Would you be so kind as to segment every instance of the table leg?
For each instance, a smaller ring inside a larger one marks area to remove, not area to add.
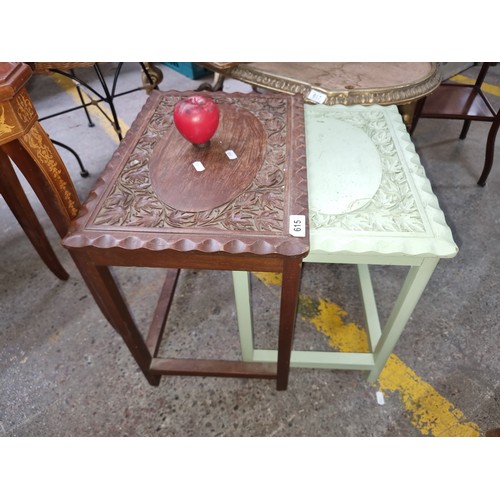
[[[282,279],[278,348],[277,359],[277,390],[283,390],[287,388],[293,340],[293,335],[296,317],[302,265],[300,261],[290,259],[285,262]],[[250,362],[254,360],[252,313],[250,290],[250,274],[245,271],[233,271],[233,280],[240,338],[243,360]]]
[[[195,90],[199,91],[208,90],[214,92],[223,90],[224,79],[225,79],[224,75],[220,73],[214,71],[214,75],[212,84],[206,83],[208,82],[204,82]]]
[[[253,333],[253,323],[250,288],[250,273],[246,271],[233,271],[232,274],[238,324],[239,335],[243,361],[253,361],[254,356]]]
[[[61,280],[66,280],[70,277],[59,261],[50,244],[37,217],[29,203],[22,186],[14,170],[8,157],[0,150],[0,192],[11,210],[38,253],[44,262],[53,273]]]
[[[152,356],[143,337],[137,327],[119,288],[108,267],[95,265],[83,252],[70,252],[74,261],[100,309],[113,328],[120,334],[149,383],[155,386],[159,385],[161,376],[150,373]]]
[[[24,136],[1,146],[2,150],[10,157],[21,171],[36,194],[61,237],[66,234],[71,220],[76,216],[80,207],[80,202],[71,178],[58,152],[41,126],[37,122]]]
[[[412,130],[412,126],[414,119],[416,108],[416,101],[412,101],[412,102],[399,105],[398,108],[401,115],[403,119],[403,121],[407,128],[409,132]]]
[[[277,390],[286,390],[288,381],[294,329],[296,317],[302,266],[302,259],[291,258],[285,259],[283,268],[280,309],[279,338],[278,343],[277,380]]]
[[[420,266],[412,266],[409,271],[395,304],[387,321],[383,329],[381,337],[374,349],[374,355],[375,363],[373,368],[369,374],[368,380],[371,384],[376,381],[394,348],[406,324],[414,310],[431,276],[439,261],[439,258],[426,258]]]

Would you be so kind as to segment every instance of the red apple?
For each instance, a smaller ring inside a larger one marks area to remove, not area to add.
[[[207,145],[215,133],[219,123],[219,109],[217,104],[210,98],[201,94],[188,97],[179,101],[175,106],[173,115],[175,126],[183,137],[193,144],[201,147]]]

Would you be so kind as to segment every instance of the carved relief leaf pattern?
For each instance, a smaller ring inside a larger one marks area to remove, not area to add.
[[[421,232],[425,232],[425,226],[417,206],[405,173],[402,161],[392,139],[392,136],[383,113],[378,111],[355,113],[332,109],[330,116],[360,128],[368,135],[379,152],[382,168],[382,178],[379,188],[371,200],[360,208],[341,214],[329,214],[316,211],[310,211],[311,228],[331,227],[362,231]]]
[[[249,230],[267,232],[283,231],[284,191],[287,136],[286,121],[288,104],[286,99],[279,97],[273,99],[251,98],[241,99],[224,96],[224,103],[238,107],[243,107],[255,115],[263,124],[268,136],[266,153],[263,165],[250,186],[233,200],[221,206],[203,212],[184,212],[170,207],[158,199],[152,187],[148,166],[153,150],[159,140],[173,124],[173,110],[180,97],[171,95],[163,96],[132,153],[120,177],[94,219],[96,225],[110,225],[150,227],[201,227],[224,230]]]

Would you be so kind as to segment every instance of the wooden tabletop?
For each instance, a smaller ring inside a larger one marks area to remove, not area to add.
[[[395,263],[396,259],[405,256],[453,257],[458,251],[442,211],[396,106],[332,106],[316,105],[305,108],[306,124],[310,205],[311,255],[315,252],[331,255],[340,254],[345,259],[347,255],[358,257],[365,255]]]
[[[4,62],[0,62],[0,102],[10,99],[16,95],[20,89],[24,87],[24,86],[31,76],[32,72],[29,66],[21,63]]]
[[[125,249],[179,250],[185,252],[220,252],[239,254],[299,256],[308,252],[308,231],[302,236],[292,236],[289,221],[298,215],[307,219],[308,210],[303,100],[301,96],[215,93],[207,94],[217,102],[221,114],[219,128],[207,148],[201,149],[189,143],[179,134],[173,122],[173,109],[177,102],[193,92],[155,92],[150,97],[103,173],[79,217],[73,225],[64,241],[65,246],[74,247],[92,246],[99,248],[119,247]],[[198,171],[194,164],[200,161],[205,170]],[[226,151],[233,151],[237,158],[229,159]]]

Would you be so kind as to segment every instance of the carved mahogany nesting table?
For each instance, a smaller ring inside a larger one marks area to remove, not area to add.
[[[63,245],[68,249],[104,315],[124,340],[150,384],[158,385],[162,375],[232,376],[277,379],[277,389],[286,390],[302,262],[310,249],[307,225],[308,209],[303,100],[301,96],[213,93],[209,95],[220,105],[220,126],[207,148],[195,147],[182,138],[172,122],[175,103],[192,93],[154,91],[110,161],[63,241]],[[282,272],[282,283],[277,363],[245,362],[238,360],[178,359],[158,357],[159,346],[180,269],[233,270]],[[168,269],[167,276],[149,332],[143,337],[133,318],[108,266],[157,267]]]

